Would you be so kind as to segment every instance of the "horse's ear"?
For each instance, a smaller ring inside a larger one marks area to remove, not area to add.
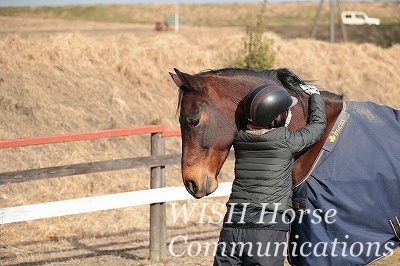
[[[176,74],[172,73],[170,73],[171,76],[177,86],[182,89],[187,89],[196,91],[200,92],[202,87],[201,85],[200,87],[200,82],[199,78],[189,74],[185,73],[182,72],[175,68],[174,69],[174,70]]]
[[[170,75],[173,80],[178,87],[181,87],[183,84],[179,77],[175,74],[170,72],[169,73]]]

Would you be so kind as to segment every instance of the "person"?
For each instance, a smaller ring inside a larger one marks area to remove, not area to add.
[[[325,103],[317,88],[311,85],[301,85],[302,89],[309,95],[309,119],[307,125],[296,131],[292,131],[287,127],[291,118],[291,108],[298,102],[296,98],[292,97],[283,87],[276,84],[263,84],[250,91],[245,102],[245,111],[248,122],[247,126],[239,131],[234,140],[233,144],[235,152],[235,177],[229,199],[226,204],[227,208],[214,258],[214,266],[221,265],[252,265],[273,266],[284,265],[285,256],[287,252],[287,233],[290,227],[291,215],[295,212],[290,212],[292,204],[292,170],[295,156],[309,148],[322,137],[326,127]]]

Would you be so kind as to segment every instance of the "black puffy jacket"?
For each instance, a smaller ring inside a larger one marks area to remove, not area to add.
[[[292,170],[295,156],[300,152],[310,147],[318,141],[322,136],[326,127],[325,102],[319,94],[315,94],[310,97],[310,106],[309,123],[304,127],[296,131],[292,131],[286,127],[281,127],[273,129],[261,135],[256,135],[248,132],[244,129],[240,130],[234,140],[233,144],[235,152],[235,178],[233,182],[232,191],[227,206],[229,207],[231,203],[250,203],[251,208],[262,208],[261,203],[270,203],[266,209],[273,211],[274,206],[273,203],[281,203],[278,210],[283,211],[291,208],[292,203],[291,199],[292,191]]]

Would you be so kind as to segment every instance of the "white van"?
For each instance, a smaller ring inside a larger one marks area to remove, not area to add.
[[[372,25],[379,25],[380,23],[380,19],[378,18],[372,18],[368,17],[366,13],[362,11],[343,11],[341,14],[342,23],[344,24],[351,25],[365,25],[363,24]]]

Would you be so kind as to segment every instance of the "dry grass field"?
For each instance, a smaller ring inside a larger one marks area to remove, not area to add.
[[[242,47],[242,39],[245,35],[244,27],[237,25],[226,25],[222,27],[208,27],[183,24],[179,31],[154,32],[154,21],[127,23],[123,21],[108,22],[21,15],[19,16],[0,16],[0,139],[8,139],[157,124],[163,124],[169,129],[179,128],[176,115],[177,89],[167,73],[175,68],[190,73],[226,67]],[[151,263],[148,259],[149,206],[122,209],[10,224],[0,226],[0,265],[211,265],[213,256],[191,256],[186,253],[179,258],[168,254],[167,262]],[[331,43],[303,38],[287,38],[268,31],[266,36],[273,39],[278,56],[274,67],[288,67],[304,79],[316,80],[320,88],[338,93],[344,93],[347,100],[372,101],[400,109],[400,44],[396,43],[387,49],[371,43]],[[0,185],[0,207],[6,207],[144,189],[149,188],[149,170],[145,168],[97,174],[83,175],[21,183]],[[1,172],[12,171],[93,161],[149,155],[149,135],[0,150]],[[172,220],[172,206],[167,204],[168,242],[176,236],[187,236],[189,242],[176,245],[174,252],[180,253],[186,250],[190,241],[202,244],[217,241],[220,225],[198,224],[199,215],[193,217],[186,223]],[[179,164],[166,168],[167,186],[181,186]],[[166,141],[166,153],[180,153],[180,141],[177,137]],[[379,2],[369,13],[386,14],[398,9],[398,3],[379,9]],[[398,250],[392,257],[380,261],[375,265],[400,265],[400,255]],[[232,180],[232,162],[228,161],[221,174],[221,181]],[[189,207],[198,202],[225,203],[226,198],[185,201]],[[282,6],[274,8],[278,14],[289,7]],[[207,11],[211,15],[217,12]]]
[[[13,16],[33,18],[60,18],[75,21],[79,20],[120,23],[145,25],[150,23],[153,27],[156,22],[162,23],[169,20],[173,23],[173,18],[176,8],[176,4],[160,4],[129,5],[95,5],[83,6],[49,7],[0,8],[0,16]],[[380,18],[382,22],[379,27],[363,26],[346,26],[346,32],[348,42],[362,43],[366,42],[375,43],[383,47],[389,47],[394,43],[400,42],[400,3],[375,2],[371,3],[359,2],[349,2],[341,1],[340,10],[364,10],[369,16]],[[243,29],[248,22],[249,17],[259,13],[261,3],[200,4],[191,4],[179,3],[180,16],[184,25],[198,27],[239,27]],[[264,17],[266,30],[277,33],[286,38],[309,38],[318,8],[318,2],[294,3],[268,3],[265,10]],[[329,41],[329,2],[322,4],[321,14],[315,36],[316,39]],[[342,41],[343,37],[338,23],[339,15],[339,8],[335,4],[335,19],[336,23],[335,36],[336,41]],[[20,30],[25,31],[35,25],[30,23]],[[98,27],[92,25],[91,32],[97,31]],[[34,28],[34,31],[39,32],[46,30]],[[5,31],[12,32],[12,29],[5,28]],[[76,29],[85,30],[80,28],[78,23]],[[63,25],[58,25],[62,31]]]

